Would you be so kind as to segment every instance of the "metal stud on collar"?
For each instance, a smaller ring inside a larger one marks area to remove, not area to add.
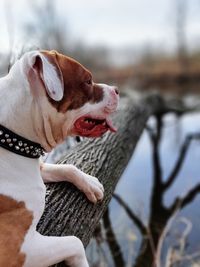
[[[5,127],[1,125],[0,126],[0,146],[12,152],[20,155],[25,157],[32,158],[38,158],[43,155],[44,155],[44,150],[41,146],[40,144],[36,143],[25,138],[13,132]]]

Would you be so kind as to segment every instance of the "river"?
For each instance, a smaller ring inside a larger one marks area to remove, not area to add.
[[[151,255],[156,255],[157,239],[154,235],[162,233],[162,241],[159,245],[157,259],[160,259],[159,267],[178,267],[200,266],[200,265],[194,265],[200,258],[200,188],[197,186],[200,181],[200,136],[197,135],[200,133],[200,113],[191,113],[178,118],[172,114],[166,115],[163,120],[162,133],[159,147],[154,146],[154,161],[153,158],[153,148],[149,133],[145,129],[134,153],[115,190],[116,198],[113,198],[109,206],[109,217],[111,221],[113,236],[109,236],[110,228],[101,227],[98,242],[94,238],[90,243],[87,249],[88,257],[92,267],[139,267],[153,267]],[[155,186],[155,176],[157,177],[158,166],[162,168],[160,178],[163,183],[166,182],[175,166],[179,158],[181,162],[180,153],[184,159],[176,176],[164,191],[159,186]],[[136,219],[138,219],[144,227],[148,226],[147,238],[141,234],[141,229],[137,225]],[[147,124],[155,131],[156,125],[156,119],[151,117]],[[170,209],[178,196],[184,200],[173,207],[175,209]],[[192,134],[195,139],[187,140],[187,136]],[[125,206],[126,204],[132,214],[128,214]],[[183,145],[186,141],[185,146],[188,153],[185,153]],[[190,199],[183,199],[191,191],[189,195]],[[118,203],[120,199],[124,204]],[[155,152],[157,156],[155,161]],[[131,217],[133,214],[136,218]],[[148,245],[147,239],[150,240]]]

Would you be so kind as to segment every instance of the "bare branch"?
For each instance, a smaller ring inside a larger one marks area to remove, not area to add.
[[[146,125],[146,129],[149,134],[150,139],[152,144],[152,151],[153,165],[154,175],[153,173],[154,182],[154,186],[159,186],[161,189],[162,185],[162,170],[159,153],[160,142],[162,137],[162,127],[163,129],[162,115],[157,115],[155,116],[157,124],[156,126],[156,130],[155,134],[153,130],[151,127],[147,126]]]
[[[103,218],[104,227],[106,228],[106,240],[109,246],[112,256],[114,262],[116,267],[124,267],[125,265],[125,261],[123,257],[123,255],[121,251],[120,245],[119,245],[115,236],[109,216],[109,207],[105,212]]]
[[[170,210],[173,211],[175,210],[178,205],[180,209],[182,209],[192,202],[195,197],[200,193],[200,183],[195,186],[182,198],[179,197],[175,199],[174,203],[171,205]]]
[[[187,154],[187,152],[189,148],[189,146],[192,140],[199,140],[200,138],[200,133],[195,133],[197,134],[191,134],[187,136],[180,150],[179,156],[174,167],[174,168],[169,176],[169,177],[165,183],[164,184],[164,190],[168,189],[174,181],[176,178],[179,172],[180,171],[184,161]]]
[[[138,217],[138,216],[134,214],[134,213],[130,208],[119,195],[115,194],[113,194],[113,196],[122,207],[123,207],[127,214],[133,222],[138,228],[142,235],[147,235],[147,229],[146,227]]]

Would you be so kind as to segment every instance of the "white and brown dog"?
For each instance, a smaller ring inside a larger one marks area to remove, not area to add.
[[[72,165],[40,164],[39,157],[40,146],[47,152],[51,151],[56,145],[62,142],[66,136],[80,135],[86,137],[99,137],[108,130],[115,131],[108,116],[115,111],[118,105],[119,95],[116,87],[93,83],[91,73],[75,60],[53,51],[34,51],[25,54],[20,60],[15,63],[8,75],[0,80],[0,126],[5,127],[0,129],[0,267],[45,267],[64,260],[72,267],[89,267],[82,243],[79,239],[73,236],[61,237],[51,237],[43,236],[36,231],[36,226],[43,212],[45,203],[45,182],[67,181],[71,182],[86,194],[87,198],[94,203],[103,198],[104,189],[98,179],[82,172]]]

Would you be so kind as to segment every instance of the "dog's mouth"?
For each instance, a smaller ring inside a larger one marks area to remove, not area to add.
[[[112,132],[116,132],[117,130],[113,125],[111,120],[108,118],[94,118],[87,116],[83,116],[76,120],[76,121],[74,124],[74,129],[76,134],[85,137],[99,137],[109,130]]]

